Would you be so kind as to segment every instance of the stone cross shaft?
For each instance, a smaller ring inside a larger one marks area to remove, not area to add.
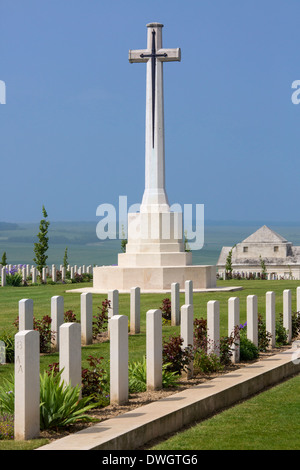
[[[163,62],[177,61],[181,61],[181,52],[179,48],[173,49],[166,49],[162,47],[162,29],[163,25],[159,23],[151,23],[147,25],[147,49],[129,51],[129,63],[147,63],[146,94],[146,125],[145,148],[145,190],[141,207],[141,212],[146,212],[154,210],[161,212],[169,211],[169,204],[165,189],[165,160],[164,129],[164,108],[163,85]]]

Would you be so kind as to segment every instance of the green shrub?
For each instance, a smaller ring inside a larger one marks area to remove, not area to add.
[[[195,353],[194,358],[194,369],[199,373],[207,374],[223,370],[224,366],[222,365],[219,357],[215,354],[208,354],[204,351],[202,349],[198,349]]]
[[[161,313],[162,311],[162,316],[163,324],[167,324],[170,323],[171,319],[171,300],[168,298],[164,298],[160,307]]]
[[[80,386],[73,387],[61,381],[61,371],[57,373],[53,372],[49,374],[45,371],[40,377],[40,429],[46,429],[64,427],[79,421],[93,421],[94,419],[86,414],[87,411],[95,407],[95,404],[91,404],[91,397],[80,398]],[[3,379],[0,389],[0,415],[9,414],[14,415],[14,379],[12,375],[9,379]]]
[[[102,307],[97,307],[100,311],[93,317],[95,320],[92,325],[93,333],[93,338],[96,339],[99,334],[107,330],[108,326],[108,309],[110,308],[111,304],[110,300],[106,299],[102,302]]]
[[[258,347],[259,351],[265,352],[269,346],[270,340],[272,337],[271,333],[269,333],[266,329],[266,323],[265,321],[259,313],[258,318]]]
[[[180,336],[173,336],[175,335],[169,337],[169,340],[163,340],[163,364],[168,364],[167,369],[171,371],[179,374],[187,368],[193,359],[193,347],[189,346],[185,348],[182,348],[183,340]]]
[[[283,323],[283,314],[281,313],[279,314],[279,318],[276,322],[275,327],[275,344],[278,346],[288,345],[288,337],[287,330],[284,328]]]
[[[78,421],[94,421],[94,419],[86,414],[87,411],[95,407],[95,404],[91,404],[91,397],[80,398],[80,386],[71,387],[72,386],[61,381],[61,375],[62,371],[56,374],[53,373],[49,374],[45,371],[40,377],[40,399],[41,403],[40,410],[40,423],[41,429],[47,429],[67,426]]]
[[[5,343],[6,363],[13,363],[14,361],[14,335],[9,332],[5,331],[2,331],[0,335],[0,341],[2,341]]]
[[[293,312],[292,315],[292,339],[297,338],[300,334],[300,312]]]
[[[256,359],[259,357],[259,351],[258,347],[255,346],[253,342],[248,339],[245,335],[241,335],[240,338],[240,360],[243,361],[248,361]]]
[[[8,378],[3,378],[1,382],[0,391],[0,415],[8,414],[9,415],[14,415],[14,377],[12,373]]]
[[[9,439],[14,439],[14,415],[12,414],[3,414],[5,415],[0,415],[0,440]]]
[[[142,361],[138,361],[129,363],[128,367],[129,377],[129,393],[136,393],[143,392],[147,390],[147,365],[145,355]],[[163,364],[162,371],[162,388],[176,387],[178,383],[179,376],[176,372],[169,370],[170,364],[166,363],[167,364]]]

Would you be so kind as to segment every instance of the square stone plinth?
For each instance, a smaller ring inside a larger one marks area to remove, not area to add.
[[[192,280],[194,289],[216,288],[216,267],[205,265],[191,265],[189,266],[149,266],[133,267],[109,266],[95,267],[93,270],[93,288],[105,292],[111,289],[116,289],[122,291],[129,291],[134,286],[140,287],[141,291],[157,292],[170,290],[171,283],[179,282],[180,289],[185,289],[185,281]]]

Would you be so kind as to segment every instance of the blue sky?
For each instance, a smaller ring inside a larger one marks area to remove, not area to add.
[[[300,79],[299,28],[300,4],[298,0],[180,0],[153,0],[149,2],[137,0],[0,0],[0,79],[6,83],[6,105],[0,105],[1,208],[0,220],[10,222],[39,221],[43,203],[52,221],[96,220],[96,207],[104,202],[118,205],[119,195],[127,195],[129,204],[141,202],[144,186],[145,64],[128,64],[128,49],[146,48],[146,24],[155,21],[163,23],[163,46],[181,48],[182,61],[164,64],[166,173],[166,186],[170,204],[205,204],[205,218],[220,221],[299,221],[299,156],[300,105],[292,104],[292,81]]]

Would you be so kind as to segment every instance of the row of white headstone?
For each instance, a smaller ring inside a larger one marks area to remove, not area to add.
[[[25,281],[31,276],[32,278],[32,283],[37,283],[37,278],[41,273],[41,275],[43,282],[47,282],[47,277],[51,275],[52,282],[57,282],[57,267],[53,264],[50,270],[49,266],[44,267],[40,273],[34,265],[30,266],[29,264],[23,265],[9,265],[3,266],[0,264],[1,285],[3,288],[6,284],[6,271],[11,272],[12,268],[15,267],[22,273],[22,280]],[[61,279],[63,282],[66,278],[66,274],[68,270],[70,273],[70,279],[74,279],[76,274],[82,275],[83,274],[93,274],[93,269],[92,265],[86,266],[87,265],[80,266],[76,265],[72,266],[68,265],[67,268],[60,264],[59,270],[61,273]]]
[[[29,439],[39,435],[39,408],[40,404],[39,361],[39,333],[33,329],[33,300],[23,298],[19,303],[19,331],[15,337],[15,439]],[[87,293],[81,295],[81,323],[63,323],[63,297],[55,296],[51,298],[51,307],[52,327],[56,332],[56,348],[59,352],[59,367],[62,371],[62,380],[74,386],[81,383],[81,345],[89,343],[87,332],[92,313],[92,295]],[[128,316],[118,314],[118,290],[107,293],[112,303],[109,315],[110,357],[110,403],[122,404],[128,401]],[[146,312],[146,349],[147,371],[147,390],[155,390],[162,388],[162,313],[160,308]],[[220,338],[220,308],[219,301],[208,301],[207,306],[207,321],[209,353],[219,354],[218,345]],[[183,349],[193,344],[194,315],[192,302],[179,307],[180,334],[183,341]],[[247,300],[247,336],[254,344],[258,343],[257,295],[248,295]],[[275,292],[266,292],[266,328],[272,335],[272,346],[275,338]],[[228,301],[228,334],[230,335],[239,323],[239,297],[231,297]],[[283,322],[291,340],[291,290],[283,290]],[[140,316],[139,288],[132,288],[131,299],[136,308],[136,317]],[[239,362],[239,345],[237,342],[232,348],[232,362]],[[185,300],[193,293],[192,284],[188,283]],[[300,287],[297,287],[297,311],[300,311]],[[193,376],[193,364],[190,363],[187,377]],[[173,286],[173,294],[177,293],[177,286]],[[134,322],[139,325],[139,317]]]

